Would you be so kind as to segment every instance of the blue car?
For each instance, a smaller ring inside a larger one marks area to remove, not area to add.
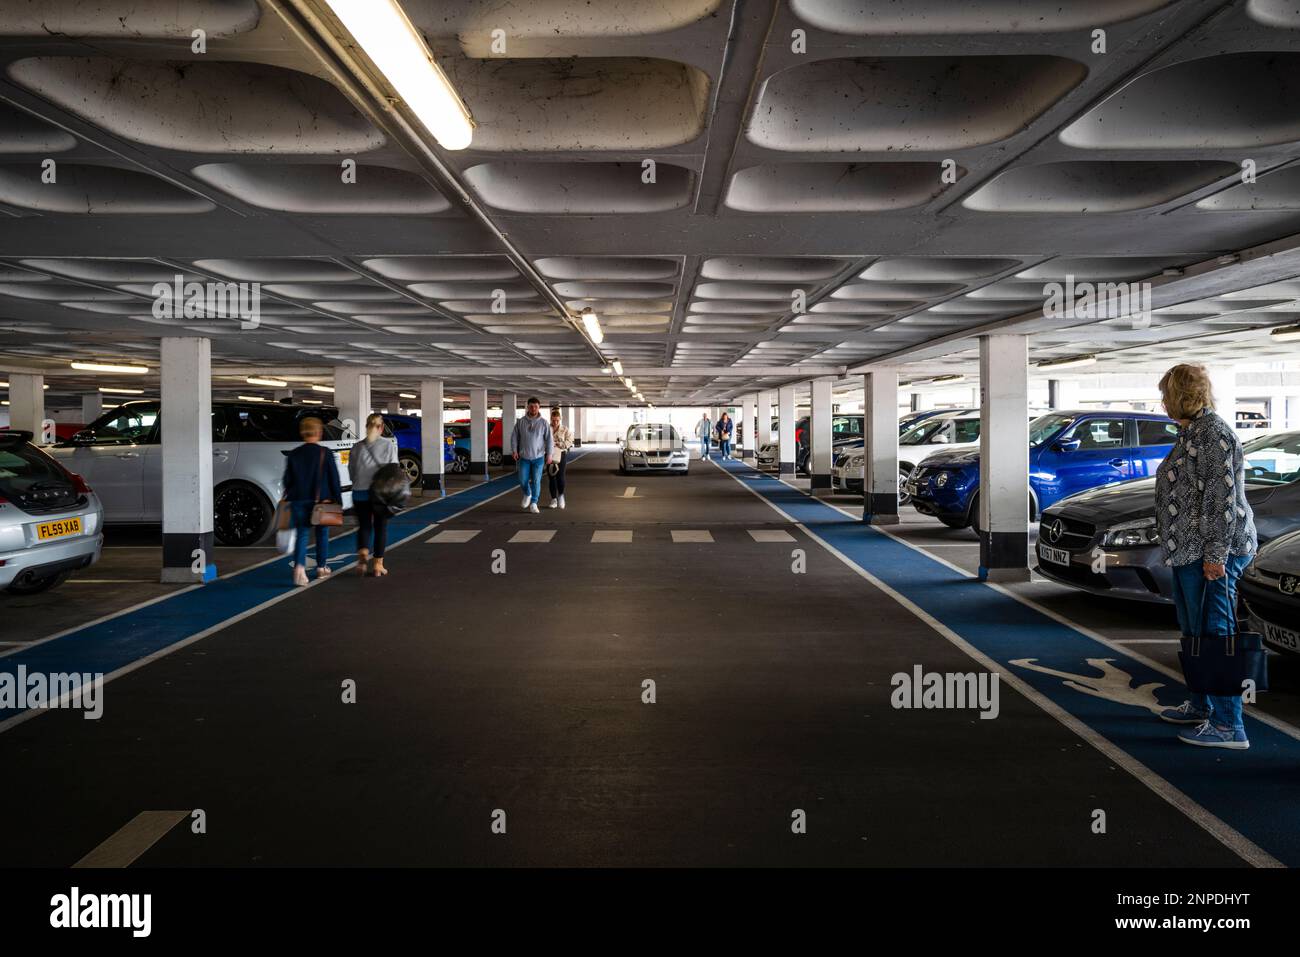
[[[1043,510],[1068,495],[1101,486],[1153,475],[1176,439],[1177,425],[1169,417],[1154,413],[1106,410],[1055,411],[1034,419],[1029,426],[1029,519],[1034,521]],[[914,508],[954,528],[973,526],[979,515],[979,450],[972,449],[938,453],[929,457],[910,474],[905,488]]]
[[[398,444],[398,461],[414,487],[421,481],[423,463],[422,458],[421,417],[402,414],[386,413],[384,417],[389,431]],[[453,426],[446,426],[443,454],[446,471],[455,473],[469,471],[468,429],[465,429],[465,449],[461,451],[458,434]]]

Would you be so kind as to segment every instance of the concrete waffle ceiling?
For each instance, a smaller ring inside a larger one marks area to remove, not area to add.
[[[822,374],[891,363],[915,374],[970,369],[978,331],[1029,331],[1034,360],[1099,352],[1103,368],[1166,364],[1173,356],[1293,358],[1298,350],[1269,342],[1268,329],[1300,321],[1300,5],[1292,0],[1094,0],[1086,5],[1044,0],[800,0],[404,1],[404,7],[475,116],[473,147],[438,157],[536,272],[525,276],[498,239],[332,80],[317,51],[291,31],[280,0],[0,0],[0,363],[65,371],[70,357],[156,362],[160,335],[210,334],[219,390],[247,393],[251,371],[319,383],[339,364],[373,369],[378,393],[414,391],[420,376],[446,373],[453,397],[472,386],[542,392],[552,401],[623,402],[627,391],[599,371],[595,353],[551,305],[597,310],[606,332],[605,355],[647,372],[637,386],[654,403],[700,404]],[[262,282],[262,322],[255,330],[224,319],[157,320],[151,313],[150,284],[174,277]],[[1089,281],[1154,281],[1157,307],[1151,323],[1042,319],[1043,284],[1070,275]],[[57,392],[91,385],[64,374],[49,380]],[[206,31],[206,53],[191,51],[194,29]],[[41,182],[44,161],[56,163],[57,183]],[[344,183],[343,162],[355,162],[355,182]]]

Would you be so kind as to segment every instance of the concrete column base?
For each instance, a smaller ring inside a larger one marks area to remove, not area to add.
[[[1026,568],[987,568],[981,567],[978,574],[979,580],[997,583],[1025,582],[1030,580],[1030,570]]]
[[[779,462],[779,472],[783,475],[793,475],[795,472],[795,464],[792,462]]]
[[[810,488],[813,490],[827,490],[832,488],[832,477],[828,474],[813,474],[810,478]]]
[[[867,524],[875,526],[892,525],[899,524],[901,520],[897,514],[882,514],[880,515],[864,515],[863,521]]]
[[[213,544],[213,532],[197,533],[164,533],[162,542],[163,560],[160,581],[164,583],[195,584],[215,580],[217,576],[216,564],[211,559]],[[193,553],[197,550],[202,552],[203,559],[199,569],[195,569],[196,560]]]

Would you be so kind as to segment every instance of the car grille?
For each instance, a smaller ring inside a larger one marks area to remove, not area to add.
[[[1047,545],[1071,551],[1083,550],[1091,545],[1097,533],[1095,525],[1057,515],[1046,514],[1042,519],[1039,530],[1039,540]],[[1053,539],[1049,529],[1059,519],[1063,527],[1062,533],[1058,539]]]

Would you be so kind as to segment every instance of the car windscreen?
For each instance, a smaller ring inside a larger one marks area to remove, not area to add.
[[[648,425],[634,428],[629,435],[628,442],[674,442],[678,440],[679,435],[674,426],[668,425]]]
[[[70,487],[72,483],[67,474],[47,456],[27,443],[4,443],[0,448],[0,497],[22,500],[29,491],[39,491],[43,488]]]
[[[293,443],[301,442],[298,423],[301,418],[309,414],[290,406],[261,406],[227,407],[227,440],[234,442],[260,442]],[[342,437],[339,429],[327,424],[323,434],[327,440]]]
[[[1300,432],[1267,436],[1247,443],[1242,447],[1247,481],[1260,484],[1286,484],[1300,479]]]
[[[1057,413],[1048,413],[1033,420],[1029,427],[1029,444],[1031,448],[1040,446],[1063,428],[1069,425],[1075,420],[1076,416]]]

